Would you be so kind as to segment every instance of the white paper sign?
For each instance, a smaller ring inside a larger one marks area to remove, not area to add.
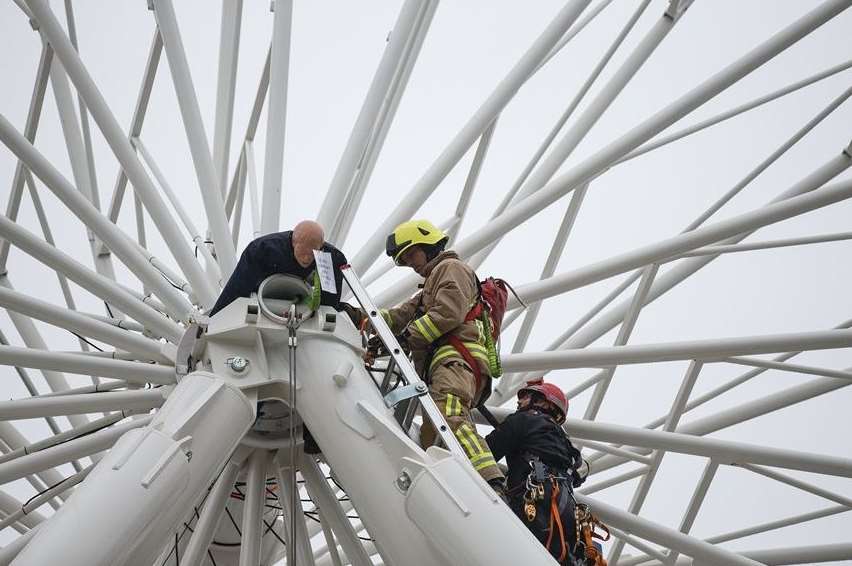
[[[319,276],[321,289],[326,292],[337,294],[332,258],[330,253],[320,250],[313,250],[316,268]]]

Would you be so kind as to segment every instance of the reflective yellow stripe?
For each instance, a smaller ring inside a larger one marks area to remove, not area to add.
[[[431,343],[434,340],[430,336],[428,331],[422,323],[420,319],[418,319],[413,321],[415,329],[426,341]]]
[[[438,339],[442,334],[438,329],[427,313],[418,320],[424,321],[423,322],[429,330],[433,336],[432,341]]]
[[[465,436],[463,429],[464,425],[455,430],[455,434],[457,438],[461,444],[470,459],[474,454],[473,447],[469,443]]]
[[[468,424],[464,423],[456,430],[464,435],[471,446],[471,450],[468,455],[473,459],[473,456],[482,454],[486,452],[483,448],[476,435]]]
[[[471,459],[471,463],[476,471],[493,466],[497,466],[496,460],[494,459],[492,454],[490,452],[481,455]]]
[[[445,415],[449,417],[460,416],[462,415],[462,406],[459,397],[455,395],[448,393],[447,396],[445,410]]]
[[[445,345],[438,348],[433,355],[430,365],[430,370],[439,362],[444,359],[451,357],[463,358],[459,352],[451,345]],[[461,342],[469,350],[472,357],[483,361],[487,366],[488,362],[487,352],[484,347],[474,342]]]
[[[468,427],[469,429],[469,433],[471,438],[471,442],[476,446],[478,453],[487,453],[490,451],[485,447],[484,447],[479,437],[472,428]]]

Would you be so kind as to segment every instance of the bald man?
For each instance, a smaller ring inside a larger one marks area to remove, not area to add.
[[[330,253],[334,269],[337,293],[322,292],[321,304],[340,309],[340,295],[342,283],[341,266],[348,262],[341,251],[324,241],[323,229],[317,222],[305,220],[298,223],[293,230],[265,235],[258,238],[248,244],[232,274],[209,314],[213,315],[239,297],[248,297],[251,293],[256,292],[261,282],[270,275],[281,273],[298,277],[307,281],[313,286],[314,262],[314,249]]]

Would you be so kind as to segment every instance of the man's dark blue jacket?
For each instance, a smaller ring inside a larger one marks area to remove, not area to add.
[[[284,274],[296,276],[313,284],[312,276],[315,270],[314,263],[307,267],[302,267],[295,258],[292,243],[292,230],[261,236],[250,243],[243,252],[238,263],[210,313],[213,315],[239,297],[248,297],[256,291],[263,280],[273,274]],[[339,310],[340,295],[343,279],[340,268],[348,262],[342,252],[330,244],[325,242],[321,250],[331,254],[334,270],[337,294],[322,291],[321,304],[334,307]]]

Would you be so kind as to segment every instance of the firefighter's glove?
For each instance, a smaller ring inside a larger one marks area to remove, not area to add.
[[[410,334],[406,328],[401,334],[396,337],[402,349],[406,354],[410,354],[411,350],[411,347],[409,342]]]
[[[365,315],[362,310],[347,303],[341,301],[340,305],[341,309],[348,315],[353,324],[356,328],[360,328],[362,321],[365,317]]]
[[[377,336],[372,336],[367,342],[363,359],[368,366],[371,366],[374,362],[376,358],[384,356],[388,353],[381,339]]]

